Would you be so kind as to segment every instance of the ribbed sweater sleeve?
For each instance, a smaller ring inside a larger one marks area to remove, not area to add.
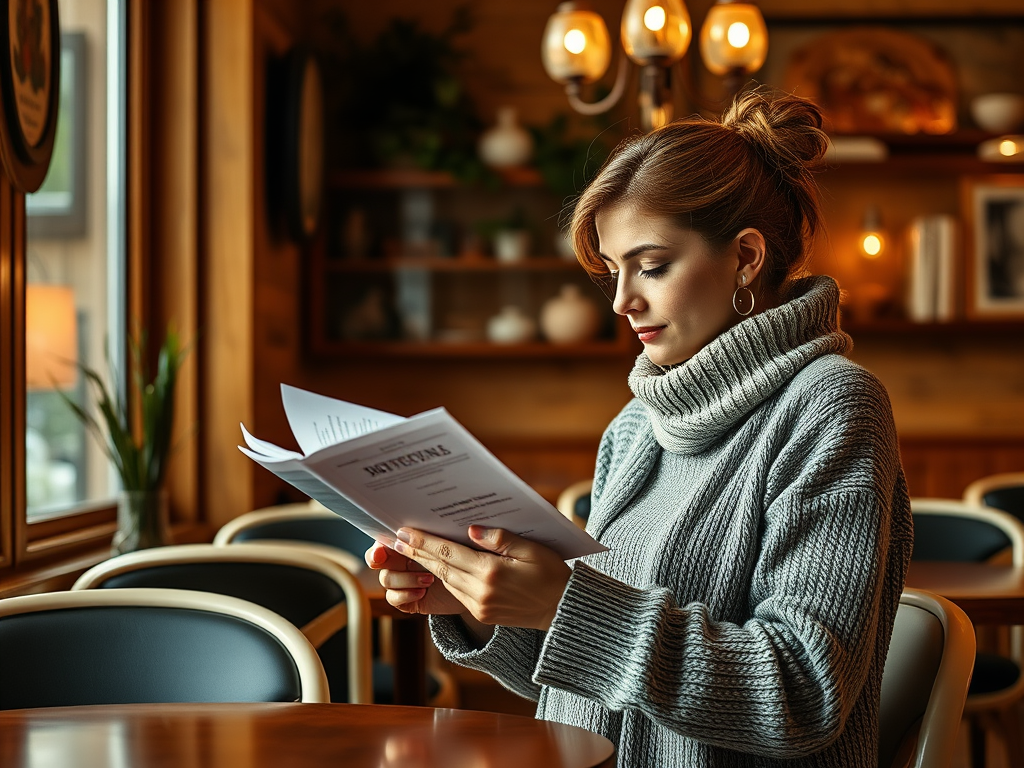
[[[467,635],[461,618],[447,616],[431,616],[429,622],[433,641],[446,659],[463,666],[487,672],[505,687],[523,697],[537,702],[540,694],[540,686],[531,679],[539,655],[544,633],[538,630],[497,626],[488,643],[478,649]]]

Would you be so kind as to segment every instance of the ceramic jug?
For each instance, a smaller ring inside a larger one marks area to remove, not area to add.
[[[550,299],[543,305],[540,317],[541,329],[546,339],[557,344],[569,344],[592,340],[599,330],[600,322],[599,310],[593,301],[583,295],[581,288],[575,284],[564,284],[558,295]]]

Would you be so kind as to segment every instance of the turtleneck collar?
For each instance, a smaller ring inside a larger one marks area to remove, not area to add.
[[[666,371],[650,361],[645,352],[639,356],[629,377],[629,385],[635,396],[647,405],[657,442],[666,450],[681,454],[699,453],[715,443],[730,429],[792,378],[800,369],[816,358],[831,353],[844,354],[853,346],[849,336],[838,328],[839,289],[835,281],[828,276],[810,276],[793,281],[782,304],[745,319],[724,332],[684,363]]]

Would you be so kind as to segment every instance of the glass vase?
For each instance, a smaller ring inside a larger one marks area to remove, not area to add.
[[[112,542],[112,553],[116,555],[143,549],[162,546],[168,543],[168,494],[163,490],[156,491],[122,491],[118,499],[117,522],[118,526]]]

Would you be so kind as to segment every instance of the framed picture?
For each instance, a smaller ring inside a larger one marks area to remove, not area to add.
[[[30,236],[40,239],[72,238],[84,236],[86,232],[86,114],[88,80],[86,74],[86,37],[84,33],[63,33],[61,47],[61,75],[58,118],[53,152],[48,172],[40,188],[26,196],[27,227]]]
[[[0,6],[0,127],[0,154],[6,174],[18,190],[27,193],[37,191],[45,178],[52,154],[57,119],[60,84],[60,32],[57,0],[8,0],[5,13]]]
[[[975,319],[995,319],[1024,318],[1024,174],[1000,174],[966,178],[962,188],[967,254],[967,315]]]

